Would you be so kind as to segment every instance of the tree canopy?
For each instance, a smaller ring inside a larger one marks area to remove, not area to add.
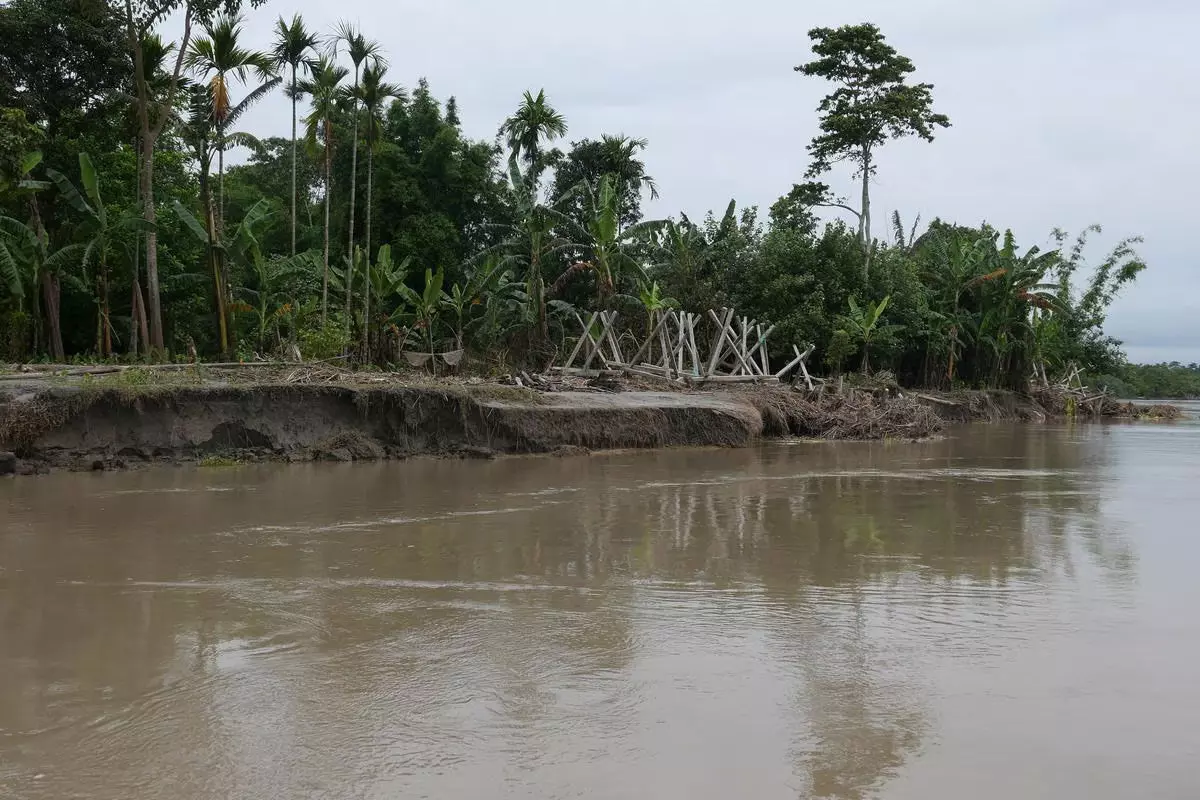
[[[1189,367],[1133,371],[1104,327],[1109,306],[1145,268],[1132,237],[1103,254],[1094,250],[1095,227],[1075,237],[1054,230],[1045,250],[1025,245],[1000,225],[892,220],[890,242],[872,234],[869,188],[878,150],[894,137],[932,139],[950,120],[934,109],[932,84],[911,80],[916,68],[870,23],[812,30],[812,59],[795,69],[834,86],[817,108],[820,132],[810,145],[811,168],[762,214],[735,201],[701,219],[658,213],[651,142],[626,133],[600,132],[563,144],[569,121],[543,89],[518,90],[493,142],[465,135],[458,102],[419,76],[398,74],[381,48],[352,26],[312,31],[298,15],[280,16],[271,41],[252,41],[238,14],[254,14],[257,2],[160,0],[124,5],[91,0],[14,0],[0,11],[0,316],[0,348],[7,359],[62,358],[268,357],[286,352],[394,366],[405,349],[455,346],[484,359],[541,367],[560,350],[575,311],[611,308],[636,329],[655,312],[676,305],[695,312],[727,306],[774,324],[782,340],[812,346],[825,370],[885,370],[912,385],[1019,387],[1074,365],[1138,393],[1190,392]],[[294,106],[292,136],[259,138],[241,124],[250,103],[281,88]],[[852,163],[862,183],[858,204],[837,198],[822,180],[839,161]],[[159,38],[163,19],[183,10],[184,35],[175,42]],[[812,209],[835,204],[857,218],[823,225]]]

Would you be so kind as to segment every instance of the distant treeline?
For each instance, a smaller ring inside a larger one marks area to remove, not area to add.
[[[1113,375],[1098,376],[1094,382],[1105,387],[1114,394],[1124,397],[1171,398],[1200,398],[1200,364],[1192,363],[1185,365],[1178,362],[1153,364],[1125,364]]]

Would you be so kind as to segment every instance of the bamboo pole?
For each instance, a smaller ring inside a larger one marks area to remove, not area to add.
[[[708,313],[717,326],[718,335],[712,347],[712,351],[705,374],[707,376],[714,374],[721,357],[725,341],[725,332],[734,313],[733,309],[725,309],[723,316],[719,318],[714,310],[710,309]]]
[[[595,357],[598,351],[598,344],[592,334],[592,330],[599,313],[593,311],[587,323],[584,327],[584,335],[587,339],[587,343],[585,347],[586,356],[582,368],[586,370],[590,368],[591,363]]]

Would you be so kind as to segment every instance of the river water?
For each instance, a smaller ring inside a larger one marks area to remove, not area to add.
[[[115,474],[65,474],[0,482],[0,797],[124,800],[199,798],[810,798],[1188,798],[1200,796],[1200,423],[964,427],[926,443],[792,443],[754,449],[620,453],[577,458],[185,468]]]

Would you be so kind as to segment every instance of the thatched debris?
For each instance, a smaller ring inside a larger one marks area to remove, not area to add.
[[[942,419],[929,408],[910,396],[881,396],[865,392],[849,392],[845,394],[816,394],[771,387],[756,387],[738,393],[762,413],[764,424],[764,434],[770,436],[797,436],[830,439],[922,439],[940,432],[944,426]]]

